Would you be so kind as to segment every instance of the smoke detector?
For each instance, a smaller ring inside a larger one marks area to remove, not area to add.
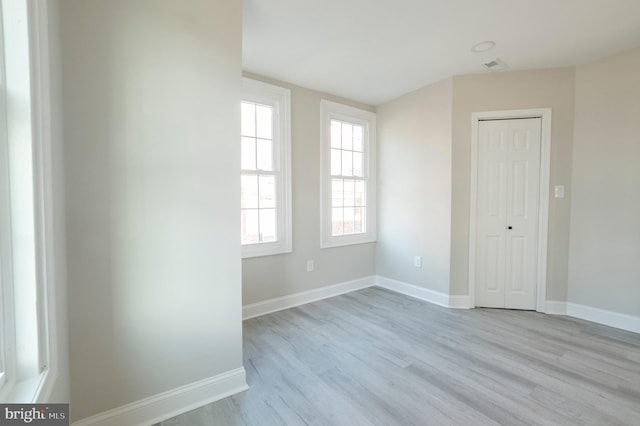
[[[483,63],[482,62],[482,66],[486,69],[490,71],[501,71],[507,68],[507,66],[501,59],[497,58],[494,59]]]
[[[475,44],[470,50],[474,53],[478,53],[485,52],[493,48],[497,44],[493,41],[489,40]]]

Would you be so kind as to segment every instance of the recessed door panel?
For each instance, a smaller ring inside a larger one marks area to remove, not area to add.
[[[525,217],[527,212],[527,193],[528,165],[528,161],[514,161],[512,164],[511,183],[512,191],[510,199],[512,217]]]
[[[487,166],[487,189],[486,193],[487,199],[487,215],[498,218],[504,216],[502,195],[503,196],[504,167],[504,163],[500,161],[491,161]]]
[[[505,134],[502,129],[497,129],[495,130],[489,130],[487,134],[488,138],[487,150],[490,152],[502,152],[504,149],[504,139]]]
[[[513,151],[530,151],[530,145],[529,143],[531,135],[529,131],[525,129],[518,129],[513,131]]]
[[[487,291],[495,293],[502,291],[501,267],[502,266],[499,260],[501,250],[502,236],[487,236],[485,248],[487,254],[486,259],[487,259],[486,268],[486,275]]]
[[[506,264],[509,265],[510,270],[509,273],[509,284],[510,286],[508,290],[513,293],[522,293],[524,289],[525,276],[526,250],[526,238],[518,236],[509,238],[509,250]]]

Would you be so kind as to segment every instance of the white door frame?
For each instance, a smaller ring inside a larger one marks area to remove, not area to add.
[[[478,173],[478,127],[480,121],[496,119],[541,118],[541,148],[539,206],[538,237],[536,291],[537,295],[536,302],[536,311],[545,313],[546,287],[548,227],[550,180],[551,122],[552,108],[540,108],[538,109],[530,109],[478,112],[472,113],[471,158],[471,182],[469,252],[469,307],[474,309],[476,302],[475,296],[476,284],[475,276],[476,272],[476,252]]]

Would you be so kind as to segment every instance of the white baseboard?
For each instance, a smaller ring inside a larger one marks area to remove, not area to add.
[[[74,422],[72,426],[120,426],[124,425],[149,426],[235,394],[247,390],[245,368],[239,368],[168,391]]]
[[[363,278],[290,295],[243,306],[243,319],[247,319],[331,297],[373,286],[377,286],[444,307],[456,309],[470,309],[469,296],[463,295],[450,295],[381,276],[371,276]],[[640,317],[637,317],[563,301],[545,301],[545,313],[555,315],[565,315],[590,321],[634,332],[640,333]]]
[[[620,313],[568,302],[567,304],[567,315],[577,318],[582,319],[617,328],[638,333],[640,333],[640,317]]]
[[[375,285],[375,276],[370,276],[362,278],[307,291],[272,299],[243,306],[243,319],[248,319],[289,308],[320,300],[369,287]]]
[[[449,303],[448,307],[454,309],[469,309],[470,307],[469,296],[465,295],[450,295],[449,298]]]
[[[596,323],[613,327],[633,332],[640,333],[640,317],[620,313],[570,302],[554,301],[547,301],[545,314],[564,315],[589,321]]]
[[[447,294],[431,290],[411,284],[403,282],[380,276],[376,276],[376,285],[383,288],[425,301],[444,307],[449,307],[449,300],[450,296]]]

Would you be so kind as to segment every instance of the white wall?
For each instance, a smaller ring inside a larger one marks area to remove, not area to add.
[[[568,302],[640,317],[640,48],[630,51],[589,64],[578,66],[576,70],[575,113],[575,138],[573,148],[573,165]]]
[[[239,236],[239,185],[238,160],[239,105],[241,89],[241,2],[194,0],[61,0],[61,12],[64,88],[64,111],[72,421],[240,367],[242,363],[241,320],[241,270]]]
[[[450,271],[452,130],[452,79],[448,79],[423,88],[378,107],[378,240],[376,256],[377,274],[389,278],[449,294]],[[413,267],[415,255],[422,256],[422,268]]]

